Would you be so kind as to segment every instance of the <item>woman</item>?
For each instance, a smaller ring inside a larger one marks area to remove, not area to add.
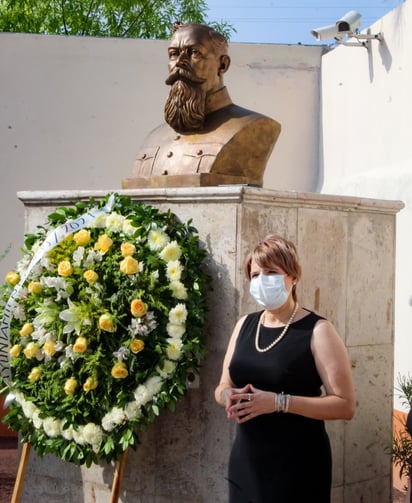
[[[331,450],[324,423],[326,419],[352,419],[355,409],[355,398],[349,361],[344,344],[332,324],[320,316],[298,305],[295,287],[302,276],[296,249],[293,243],[277,235],[268,235],[247,257],[245,269],[250,282],[250,293],[264,309],[242,317],[236,324],[227,349],[220,382],[215,391],[216,401],[225,408],[228,418],[239,423],[229,462],[229,503],[301,503],[305,501],[329,503],[331,486]]]

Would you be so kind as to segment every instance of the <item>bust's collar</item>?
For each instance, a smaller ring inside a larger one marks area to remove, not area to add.
[[[206,114],[210,113],[232,104],[232,102],[226,87],[224,87],[210,94],[206,98]]]

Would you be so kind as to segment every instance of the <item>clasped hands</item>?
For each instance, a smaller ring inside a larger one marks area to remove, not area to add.
[[[225,404],[225,409],[227,413],[227,418],[235,421],[240,424],[260,415],[275,412],[275,394],[271,392],[261,390],[256,388],[252,384],[248,384],[242,388],[225,388],[222,392],[222,398]]]

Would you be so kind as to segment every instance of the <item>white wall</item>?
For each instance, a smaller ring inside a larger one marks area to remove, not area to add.
[[[412,372],[412,272],[411,247],[412,207],[412,104],[411,96],[412,82],[412,1],[408,0],[370,27],[372,33],[383,32],[384,42],[372,41],[369,50],[364,48],[340,46],[322,57],[322,90],[323,152],[324,163],[320,183],[321,192],[326,193],[401,200],[405,203],[405,208],[398,214],[395,322],[395,386],[398,374],[405,375]],[[401,409],[401,404],[396,397],[395,405]]]
[[[0,253],[12,242],[12,251],[0,264],[0,277],[14,266],[23,237],[23,207],[16,197],[18,190],[79,189],[119,189],[123,178],[130,176],[135,153],[149,131],[163,121],[163,107],[169,89],[164,82],[167,72],[167,41],[50,36],[2,33],[0,37],[0,191],[1,231]],[[234,102],[272,117],[281,122],[283,130],[265,171],[265,186],[269,188],[313,191],[317,184],[319,133],[320,65],[323,48],[316,46],[300,46],[249,44],[230,44],[232,62],[225,81]]]

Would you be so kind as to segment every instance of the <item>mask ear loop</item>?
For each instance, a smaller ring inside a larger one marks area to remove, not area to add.
[[[291,291],[293,299],[296,300],[296,289],[297,283],[295,280],[292,284],[292,289]]]

